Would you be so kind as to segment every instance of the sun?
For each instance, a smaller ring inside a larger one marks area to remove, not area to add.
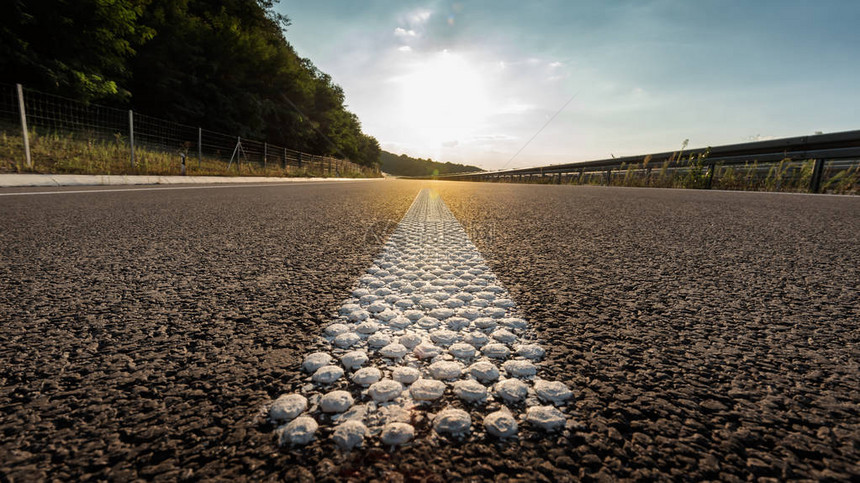
[[[432,136],[442,142],[461,137],[478,127],[486,117],[489,110],[488,94],[485,82],[476,66],[469,62],[464,56],[446,51],[442,51],[429,56],[421,61],[411,64],[409,73],[400,79],[401,83],[402,106],[415,129],[421,129],[426,137]]]

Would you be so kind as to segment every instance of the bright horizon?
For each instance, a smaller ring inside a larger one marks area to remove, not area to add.
[[[337,0],[322,2],[284,0],[275,8],[293,21],[285,36],[301,56],[309,58],[345,90],[347,107],[358,115],[365,132],[376,137],[382,148],[395,153],[496,169],[562,163],[678,149],[686,138],[692,148],[859,128],[860,31],[854,23],[860,16],[860,3],[844,1],[803,2],[675,1],[582,2],[552,1],[525,3],[511,1],[415,2]]]

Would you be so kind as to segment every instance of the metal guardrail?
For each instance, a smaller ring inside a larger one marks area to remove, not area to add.
[[[677,178],[696,170],[701,183],[698,188],[712,188],[729,169],[744,166],[744,175],[753,180],[771,177],[778,182],[788,180],[808,182],[807,191],[815,193],[821,192],[827,180],[837,177],[860,182],[860,130],[814,135],[678,151],[674,151],[564,164],[483,172],[440,175],[434,179],[470,181],[577,183],[593,182],[596,174],[603,179],[603,184],[613,184],[614,177],[623,175],[637,177],[648,187],[656,169],[664,176],[668,173]],[[776,179],[773,174],[776,166],[781,179]]]

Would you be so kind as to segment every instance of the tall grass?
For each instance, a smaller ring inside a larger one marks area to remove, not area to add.
[[[822,185],[822,192],[860,194],[860,166],[854,166],[848,169],[840,171],[832,176],[826,177]]]
[[[649,157],[641,163],[626,164],[615,170],[607,182],[606,171],[594,171],[562,177],[564,184],[625,186],[630,187],[653,187],[699,189],[711,189],[762,191],[808,192],[815,160],[806,160],[800,163],[786,159],[773,163],[762,164],[755,162],[734,166],[726,166],[708,161],[709,152],[698,155],[688,155],[685,160],[678,154],[654,167]],[[821,188],[822,192],[841,194],[860,194],[860,167],[855,166],[846,170],[825,169]],[[543,178],[537,182],[548,182]]]

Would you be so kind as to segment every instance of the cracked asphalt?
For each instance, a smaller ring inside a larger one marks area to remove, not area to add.
[[[741,481],[779,479],[860,479],[860,326],[860,198],[645,189],[390,181],[0,197],[0,435],[0,479],[18,481],[38,479],[114,480],[151,479],[459,480],[719,479]],[[344,455],[322,440],[300,451],[276,448],[271,429],[256,416],[262,405],[305,378],[298,370],[301,359],[422,187],[436,188],[515,300],[548,351],[546,365],[575,392],[569,413],[581,424],[551,437],[534,435],[506,445],[478,436],[455,442],[420,441],[392,452],[376,445]]]

